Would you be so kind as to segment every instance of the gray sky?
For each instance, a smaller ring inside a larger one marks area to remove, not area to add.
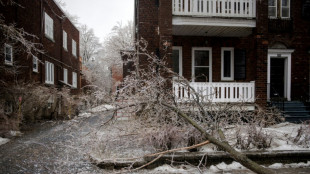
[[[62,0],[66,3],[65,10],[71,14],[79,17],[79,23],[85,24],[89,27],[94,29],[95,35],[100,38],[101,43],[104,39],[111,31],[113,27],[117,22],[121,22],[125,25],[129,19],[133,21],[134,9],[134,0]]]

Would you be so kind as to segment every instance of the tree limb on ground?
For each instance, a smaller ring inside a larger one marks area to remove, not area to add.
[[[172,110],[185,120],[187,122],[193,126],[202,133],[204,137],[212,143],[219,147],[223,149],[230,154],[231,157],[240,163],[244,166],[253,171],[259,174],[274,174],[275,172],[267,168],[265,168],[261,166],[255,162],[250,159],[245,155],[240,152],[237,151],[233,148],[227,143],[219,140],[214,137],[206,132],[206,131],[186,114],[184,113],[179,109],[166,103],[160,103],[164,106],[171,109]]]

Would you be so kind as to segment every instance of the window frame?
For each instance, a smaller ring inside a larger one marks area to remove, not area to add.
[[[283,4],[283,0],[279,1],[281,2],[280,11],[280,17],[284,19],[289,19],[290,18],[290,14],[291,6],[290,0],[286,0],[289,2],[287,2],[288,4],[289,5],[284,7],[287,8],[288,8],[288,17],[283,17],[282,10],[283,12],[283,6],[284,8]]]
[[[274,6],[269,6],[269,1],[268,4],[268,17],[272,19],[273,19],[277,18],[278,14],[278,0],[274,0],[275,4]],[[270,16],[269,13],[269,8],[275,8],[275,16]]]
[[[226,81],[233,81],[234,79],[234,48],[232,47],[222,47],[221,50],[221,80]],[[230,77],[224,77],[224,68],[225,64],[224,59],[224,52],[226,51],[230,51]]]
[[[182,56],[183,58],[182,51],[182,46],[173,46],[172,50],[176,50],[179,51],[179,76],[183,76],[183,67]]]
[[[195,68],[200,68],[198,67],[202,68],[204,67],[206,68],[208,67],[209,69],[209,82],[212,82],[212,47],[192,47],[192,82],[195,82]],[[209,51],[209,66],[199,66],[195,66],[195,51]]]
[[[46,84],[50,84],[53,85],[54,83],[54,64],[50,62],[46,61],[45,62],[45,82]]]
[[[67,33],[64,29],[63,32],[63,46],[64,50],[68,51],[68,46],[67,48],[68,42],[67,43],[68,38],[67,40],[68,36]]]
[[[63,80],[65,84],[68,84],[68,69],[64,68],[63,71]]]
[[[77,57],[77,44],[75,40],[73,38],[72,41],[72,55],[76,57]]]
[[[5,43],[4,46],[4,63],[7,65],[13,65],[13,49],[12,45]],[[11,49],[10,50],[10,56],[11,60],[9,61],[6,59],[7,55],[7,50],[6,52],[7,48]]]
[[[72,72],[72,86],[73,88],[77,88],[77,73],[76,72]]]
[[[34,72],[38,73],[39,69],[39,67],[37,66],[39,66],[38,62],[38,58],[35,56],[33,56],[33,72]],[[35,69],[34,64],[36,64],[36,68]]]
[[[44,32],[46,37],[53,41],[54,41],[54,22],[52,18],[45,12],[44,13],[44,29],[45,27]]]

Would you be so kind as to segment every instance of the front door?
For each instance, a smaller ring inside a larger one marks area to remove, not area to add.
[[[282,99],[285,95],[284,96],[285,88],[285,59],[283,58],[271,58],[270,63],[270,97],[272,98],[277,97],[281,97]]]

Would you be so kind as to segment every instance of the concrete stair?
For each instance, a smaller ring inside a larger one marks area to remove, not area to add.
[[[310,111],[308,106],[305,106],[303,102],[297,101],[286,101],[282,102],[274,102],[270,103],[275,107],[282,111],[286,121],[294,123],[300,123],[310,119]]]

